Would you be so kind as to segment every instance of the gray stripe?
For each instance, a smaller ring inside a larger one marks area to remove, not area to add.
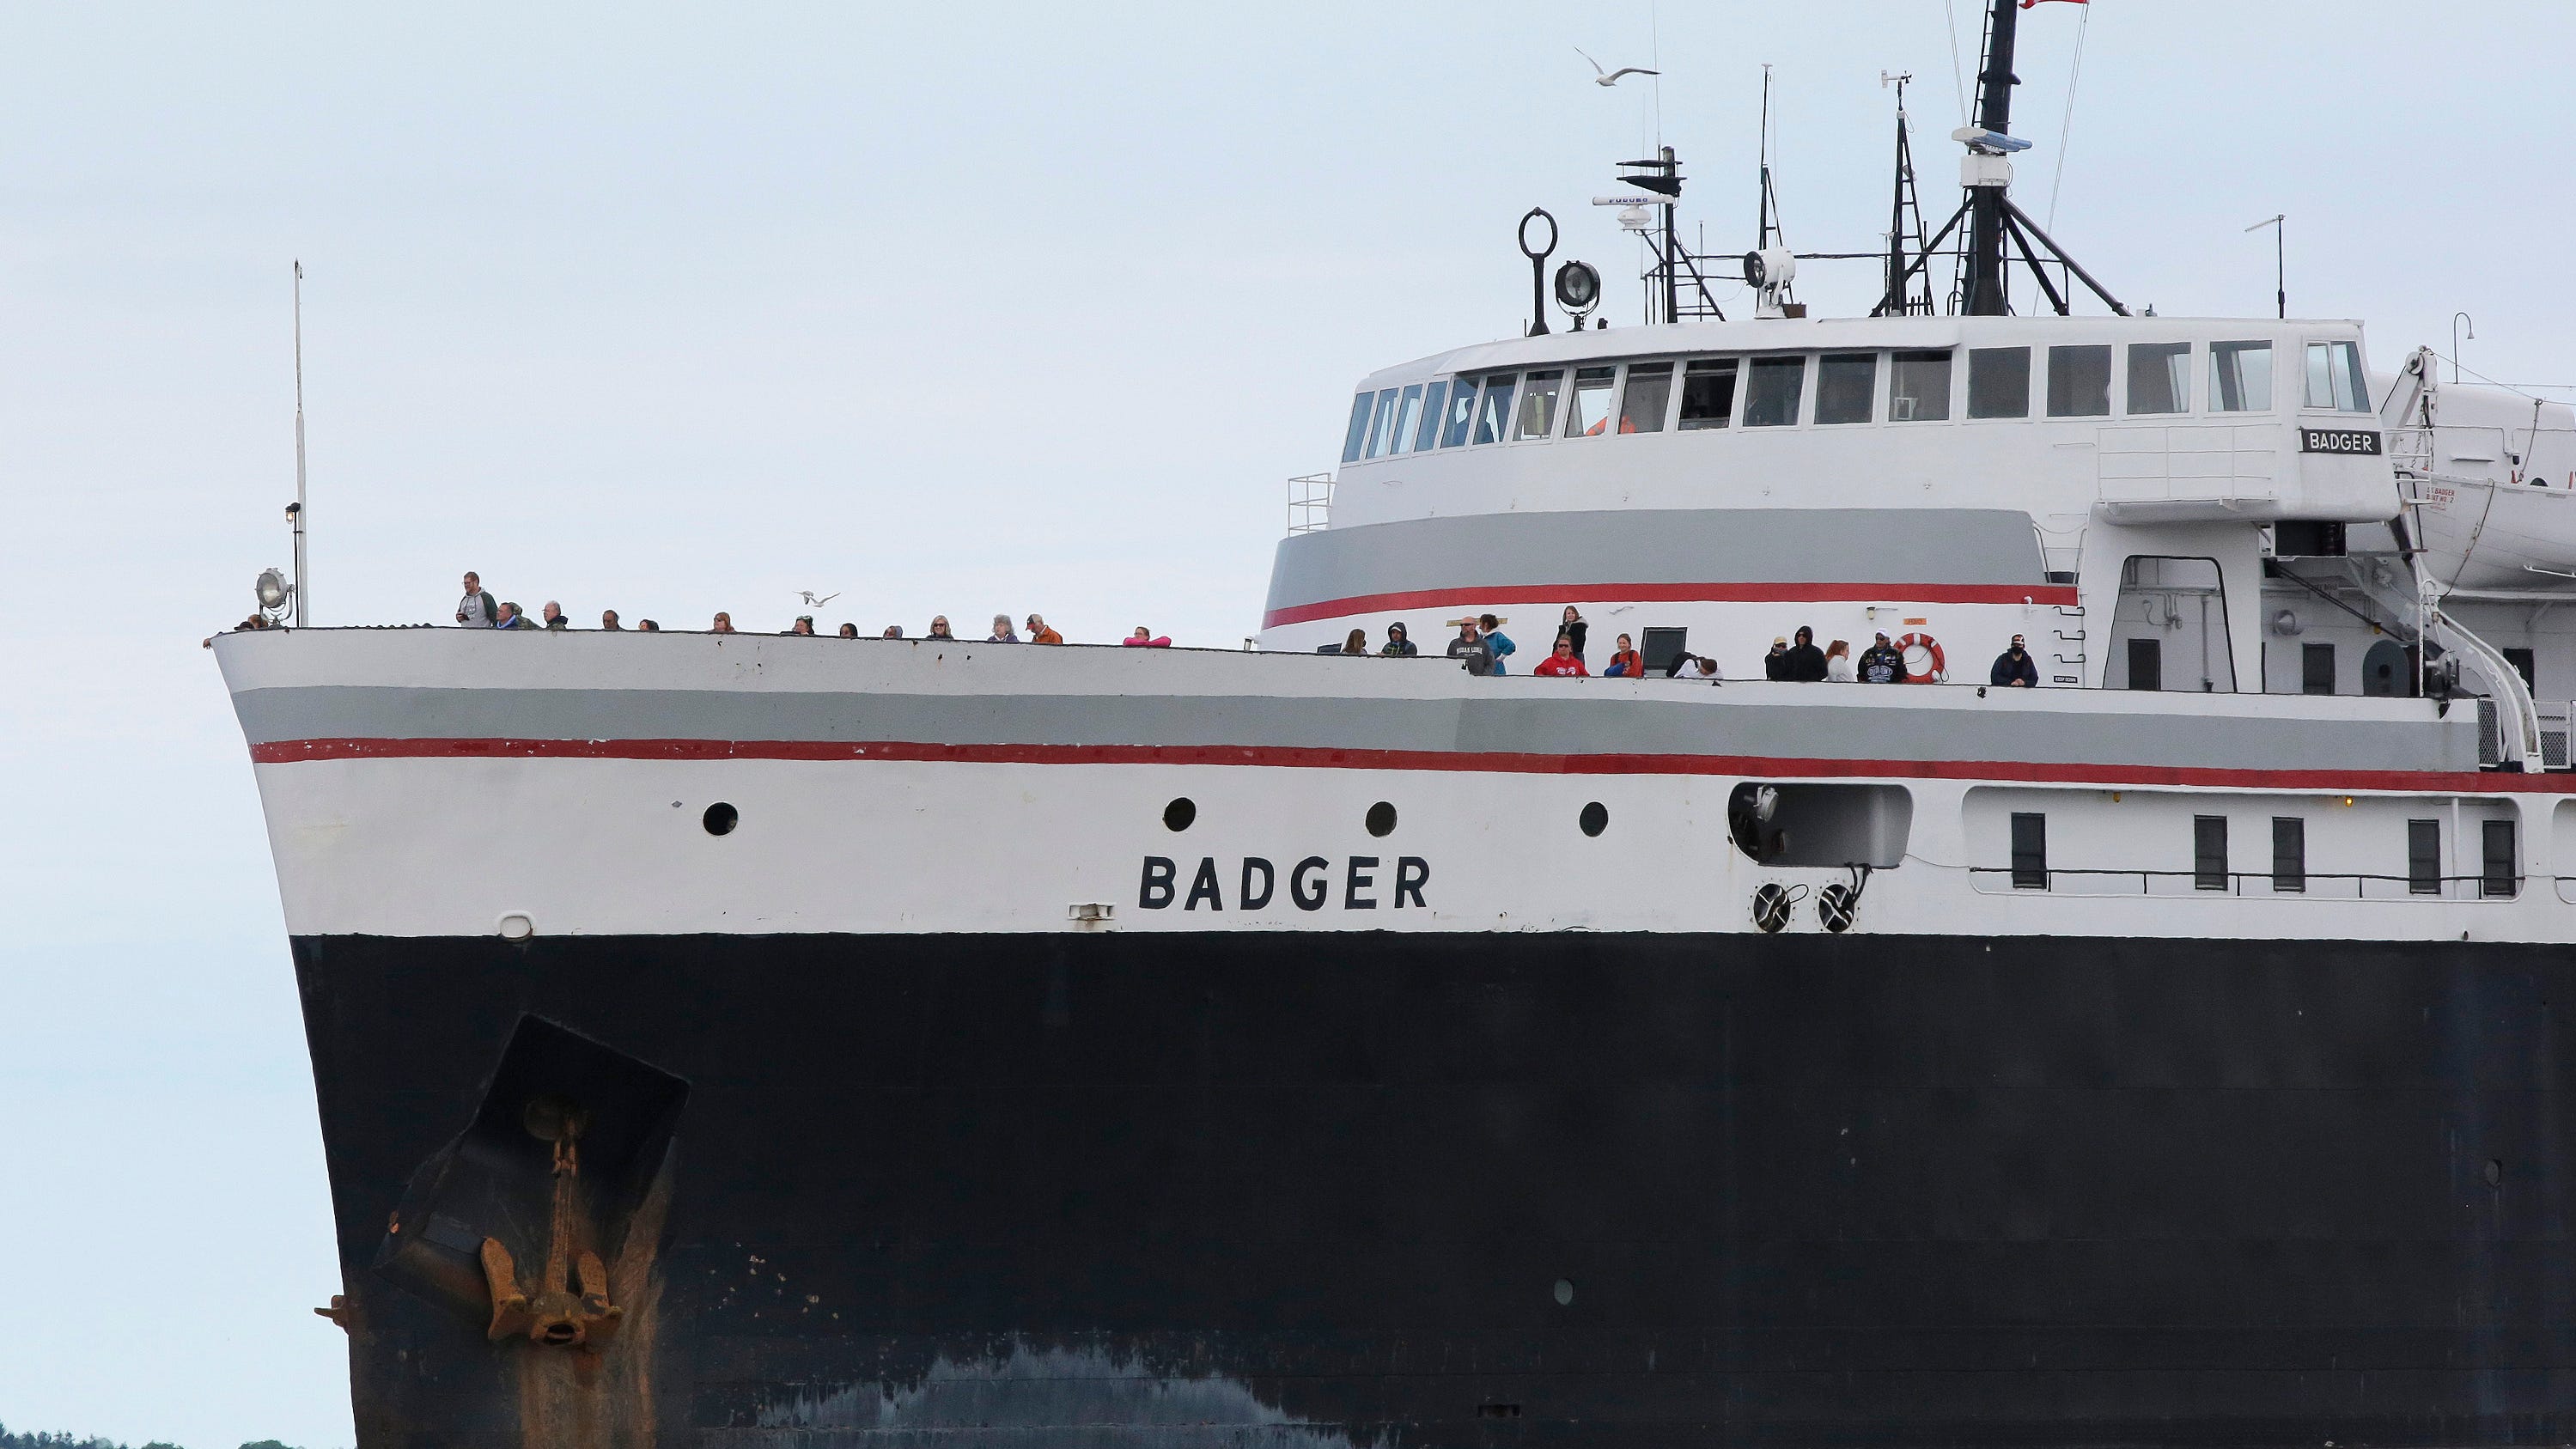
[[[1825,759],[2347,770],[2474,770],[2475,716],[2456,711],[2453,720],[2330,720],[2022,707],[2016,699],[1983,700],[1967,689],[1905,691],[1907,707],[1837,705],[1834,694],[1859,685],[1607,686],[1593,699],[1514,697],[1514,682],[1487,681],[1489,691],[1442,698],[836,693],[533,689],[428,689],[322,686],[247,690],[234,699],[250,742],[344,738],[688,739],[817,742],[887,741],[970,745],[1200,745],[1556,755],[1703,754]],[[1359,667],[1431,672],[1445,663],[1390,665],[1380,661]]]
[[[1420,589],[1633,583],[1904,583],[2034,585],[2046,580],[2031,517],[2016,510],[1709,509],[1510,513],[1413,520],[1292,535],[1278,545],[1266,608],[1273,610],[1329,600]]]

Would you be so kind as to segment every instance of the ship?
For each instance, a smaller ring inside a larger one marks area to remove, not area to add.
[[[1722,317],[1671,223],[1681,176],[1669,153],[1636,164],[1653,322],[1599,326],[1597,275],[1559,269],[1560,325],[1387,366],[1356,384],[1339,469],[1305,481],[1248,650],[696,634],[285,627],[214,640],[265,810],[310,1048],[343,1277],[323,1314],[344,1330],[364,1449],[561,1445],[1315,1449],[1538,1445],[2485,1445],[2576,1437],[2576,1039],[2576,777],[2565,772],[2572,647],[2549,611],[2576,583],[2564,412],[2439,379],[2426,352],[2374,370],[2357,321],[2133,316],[2010,203],[2012,0],[1994,0],[1954,224],[1890,253],[1887,295],[1869,317],[1808,317],[1772,237],[1737,262],[1754,315]],[[1771,680],[1767,642],[1802,626],[1896,654],[1898,684]],[[1570,610],[1596,675],[1625,634],[1640,666],[1613,677],[1533,677]],[[1520,637],[1501,670],[1463,668],[1439,643],[1458,631]],[[2011,313],[2011,267],[2047,282],[2045,312]],[[1346,655],[1402,621],[1421,656]],[[496,838],[541,873],[463,867]],[[1950,306],[1924,279],[1956,257]]]

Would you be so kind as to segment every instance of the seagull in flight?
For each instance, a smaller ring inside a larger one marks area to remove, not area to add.
[[[799,594],[805,605],[809,607],[819,607],[838,597],[838,592],[818,597],[810,590],[800,590]]]
[[[1576,46],[1577,52],[1590,63],[1596,72],[1596,84],[1605,87],[1615,86],[1622,77],[1631,74],[1640,74],[1659,77],[1660,71],[1636,67],[1624,67],[1614,71],[1605,71],[1602,65]]]

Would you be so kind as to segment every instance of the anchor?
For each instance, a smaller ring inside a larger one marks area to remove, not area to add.
[[[496,1342],[522,1335],[542,1346],[597,1349],[613,1339],[623,1310],[609,1301],[607,1269],[593,1248],[573,1248],[578,1212],[578,1141],[588,1114],[561,1098],[543,1097],[529,1103],[524,1115],[530,1133],[553,1144],[551,1223],[545,1268],[533,1293],[520,1287],[512,1254],[497,1238],[485,1237],[479,1255],[493,1306],[487,1337]]]

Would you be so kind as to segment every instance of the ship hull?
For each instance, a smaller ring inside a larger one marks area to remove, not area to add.
[[[2576,1001],[2576,963],[2563,948],[2499,944],[1620,933],[1078,933],[554,937],[300,936],[295,942],[345,1271],[359,1441],[368,1448],[533,1444],[1195,1446],[1390,1444],[2454,1444],[2561,1441],[2576,1433],[2576,1252],[2567,1230],[2569,1048],[2555,1000]],[[624,1321],[595,1351],[488,1336],[488,1305],[437,1290],[418,1264],[485,1235],[541,1260],[551,1180],[499,1149],[479,1197],[461,1194],[458,1146],[563,1060],[530,1054],[531,1021],[571,1033],[662,1083],[619,1189],[602,1158],[592,1205]]]

